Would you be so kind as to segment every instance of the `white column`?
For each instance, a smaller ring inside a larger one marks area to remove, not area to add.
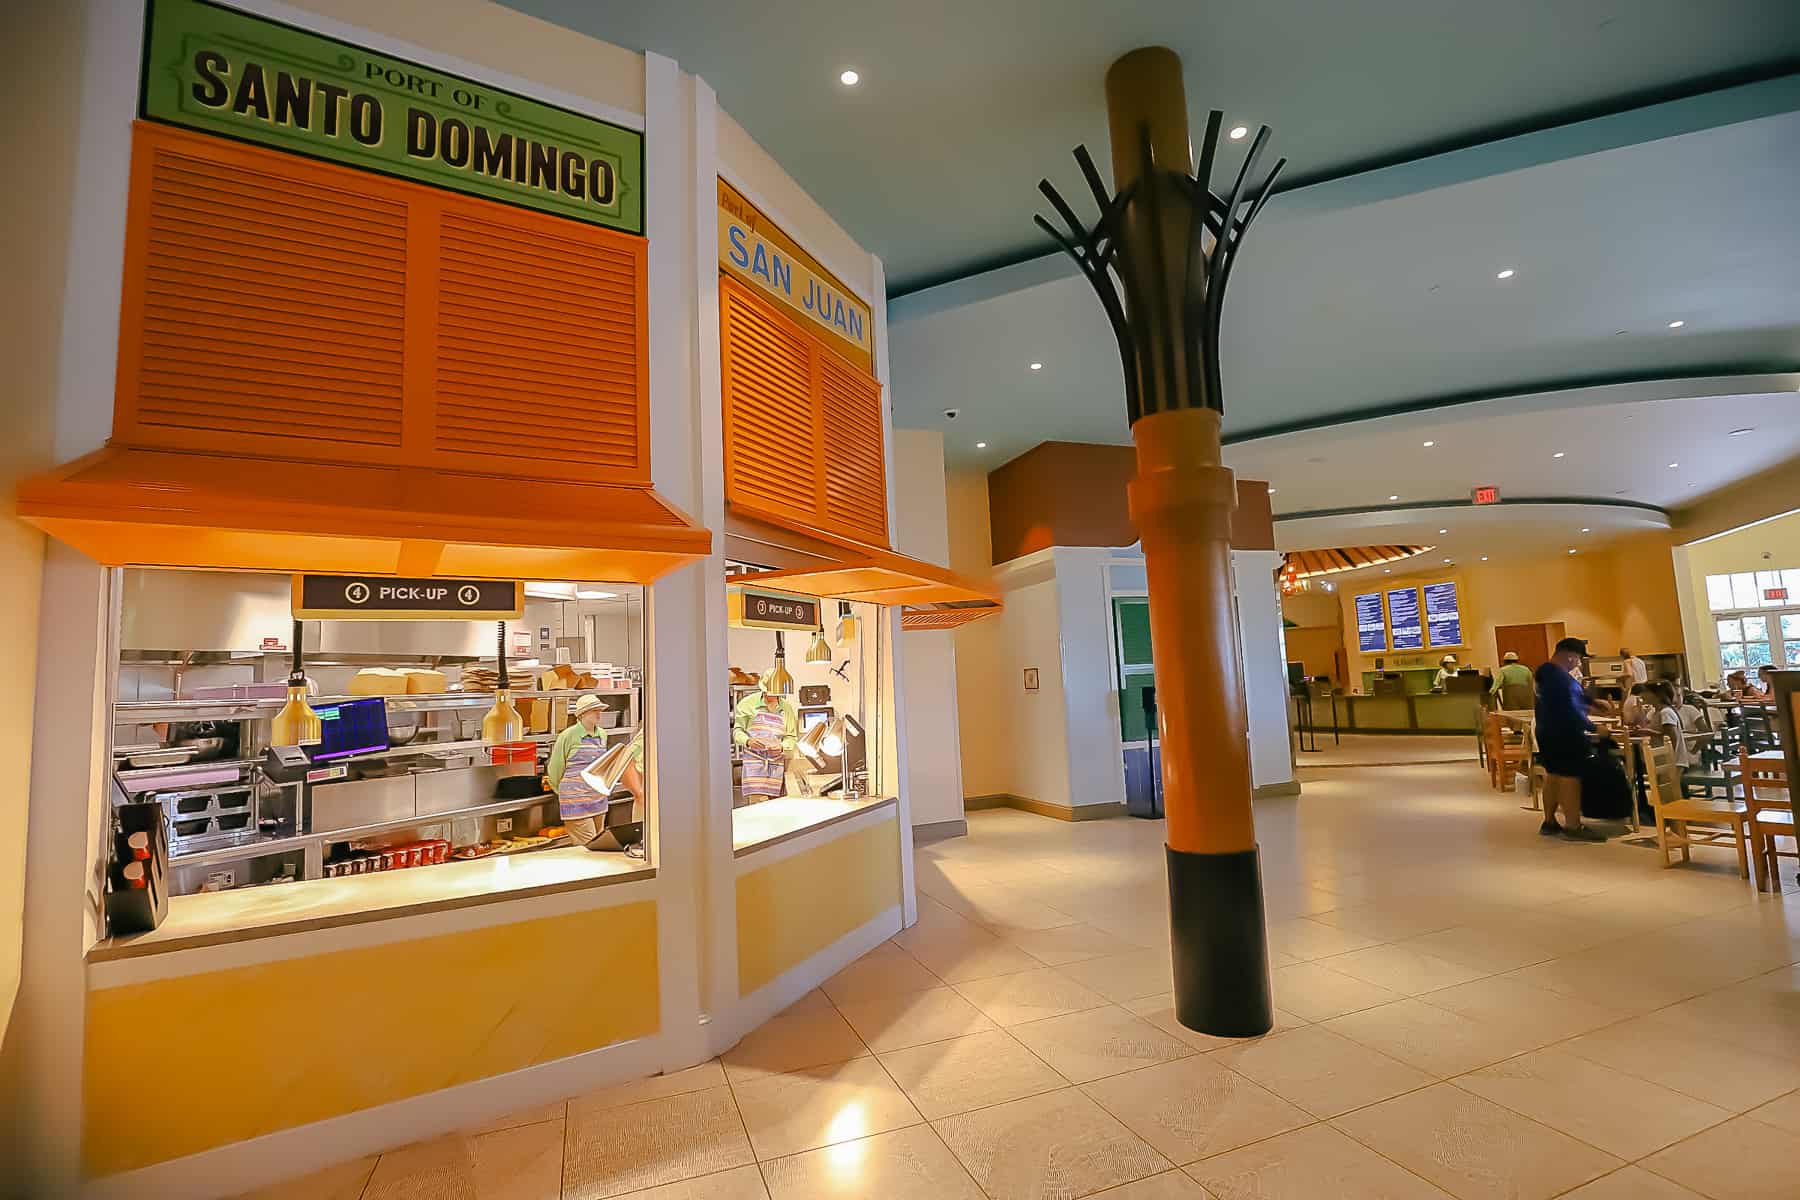
[[[1286,667],[1282,652],[1280,599],[1274,579],[1282,555],[1272,550],[1234,550],[1231,554],[1234,580],[1234,593],[1249,733],[1252,782],[1257,791],[1296,791],[1290,747]]]

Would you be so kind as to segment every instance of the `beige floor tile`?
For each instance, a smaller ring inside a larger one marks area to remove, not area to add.
[[[1008,1026],[1107,1005],[1107,999],[1057,970],[1046,967],[1038,970],[963,982],[955,985],[955,990],[998,1025]]]
[[[1402,999],[1400,995],[1388,989],[1311,962],[1273,970],[1271,980],[1276,1005],[1310,1022],[1320,1021]]]
[[[435,1197],[465,1197],[469,1200],[557,1200],[561,1192],[564,1130],[562,1121],[550,1121],[470,1137],[452,1136],[382,1154],[362,1195],[370,1200],[423,1200]]]
[[[775,1017],[749,1033],[720,1059],[726,1074],[733,1083],[763,1074],[776,1073],[845,1060],[868,1054],[870,1050],[834,1007],[825,1011],[810,1011]]]
[[[1059,1073],[1074,1082],[1085,1082],[1192,1055],[1196,1049],[1120,1008],[1110,1007],[1080,1012],[1012,1027],[1009,1033]]]
[[[738,1109],[758,1159],[764,1161],[919,1123],[924,1120],[877,1060],[868,1058],[765,1077],[734,1086]]]
[[[1639,1018],[1599,1029],[1560,1044],[1560,1048],[1621,1071],[1736,1112],[1743,1112],[1800,1086],[1800,1061],[1737,1046],[1716,1037],[1709,1026],[1655,1018]]]
[[[994,1200],[1069,1200],[1167,1171],[1171,1164],[1091,1099],[1073,1088],[986,1108],[934,1122],[934,1127],[990,1198]]]
[[[878,1054],[879,1060],[917,1108],[929,1120],[1066,1087],[1068,1081],[1006,1033],[998,1030]]]
[[[940,987],[943,983],[902,948],[888,941],[865,955],[825,982],[820,990],[833,1002],[839,1005],[860,1000]]]
[[[575,1099],[593,1111],[723,1086],[727,1081],[726,1072],[716,1058],[687,1069],[637,1080],[587,1093]]]
[[[1083,1090],[1170,1161],[1181,1165],[1314,1122],[1310,1115],[1248,1079],[1201,1055],[1083,1085]]]
[[[465,1136],[471,1136],[545,1122],[562,1120],[566,1113],[566,1100],[559,1100],[545,1104],[515,1111],[463,1131]]]
[[[564,1200],[594,1200],[710,1174],[753,1162],[753,1156],[729,1088],[720,1087],[617,1107],[593,1107],[578,1099],[570,1102],[562,1177]]]
[[[1545,961],[1510,973],[1507,977],[1538,987],[1578,998],[1606,1008],[1617,1018],[1640,1015],[1696,996],[1716,986],[1668,977],[1662,965],[1649,958],[1627,958],[1609,946],[1575,955]]]
[[[965,888],[956,894],[942,898],[946,904],[966,917],[996,932],[1019,932],[1052,928],[1075,923],[1076,918],[1054,907],[1025,898],[1018,887],[1002,883]]]
[[[1513,1031],[1529,1043],[1521,1048],[1533,1048],[1615,1023],[1622,1015],[1616,1008],[1548,991],[1509,976],[1496,976],[1425,994],[1421,999],[1434,1006],[1457,1012],[1497,1030]]]
[[[1463,1200],[1543,1200],[1596,1178],[1620,1165],[1620,1160],[1481,1098],[1445,1083],[1347,1114],[1333,1122],[1343,1132]]]
[[[876,1051],[898,1049],[994,1029],[996,1024],[967,999],[947,986],[870,998],[839,1006],[843,1017],[870,1048]]]
[[[1737,1117],[1641,1161],[1641,1166],[1715,1200],[1793,1200],[1800,1175],[1796,1170],[1793,1134],[1749,1117]]]
[[[1628,1166],[1563,1195],[1562,1200],[1702,1200],[1699,1194],[1666,1179],[1635,1166]]]
[[[1445,1200],[1446,1193],[1327,1125],[1317,1125],[1288,1133],[1189,1165],[1185,1170],[1219,1200]]]
[[[1800,1135],[1800,1091],[1796,1091],[1753,1110],[1748,1115],[1760,1121]]]
[[[1168,954],[1161,950],[1142,950],[1123,954],[1085,960],[1056,968],[1069,978],[1114,1002],[1119,1002],[1168,991],[1172,984],[1172,970]]]
[[[1539,1039],[1514,1029],[1502,1028],[1412,999],[1408,999],[1326,1021],[1323,1027],[1435,1076],[1450,1077],[1540,1046]]]
[[[875,1198],[882,1200],[983,1200],[983,1194],[963,1166],[930,1126],[919,1125],[765,1162],[763,1168],[772,1200],[821,1200]]]
[[[1317,960],[1319,965],[1388,989],[1400,995],[1414,995],[1460,984],[1484,977],[1492,972],[1457,963],[1409,946],[1388,944]]]
[[[1186,1174],[1178,1170],[1171,1170],[1091,1195],[1091,1200],[1212,1200],[1206,1190]]]
[[[1421,935],[1396,945],[1416,949],[1449,961],[1477,969],[1486,974],[1511,971],[1556,957],[1555,951],[1527,937],[1509,935],[1502,931],[1471,926],[1459,926]]]
[[[818,988],[814,988],[803,995],[800,999],[777,1015],[791,1015],[804,1012],[829,1011],[834,1007],[830,999]]]
[[[758,1166],[748,1165],[630,1193],[620,1200],[768,1200],[769,1194]]]
[[[1379,939],[1358,934],[1306,917],[1270,923],[1268,930],[1269,949],[1303,961],[1351,952],[1380,944]]]
[[[1308,918],[1354,934],[1359,934],[1383,943],[1403,940],[1461,923],[1457,915],[1429,905],[1408,903],[1361,905],[1331,910]]]
[[[1035,969],[1045,965],[1024,951],[984,929],[977,927],[978,934],[928,938],[916,944],[906,944],[905,948],[929,970],[943,980],[951,983]]]
[[[343,1163],[287,1181],[242,1194],[236,1200],[359,1200],[377,1164],[379,1156],[372,1155]]]
[[[1633,1161],[1732,1116],[1728,1111],[1570,1053],[1558,1046],[1499,1062],[1453,1080],[1456,1085],[1624,1159]]]
[[[1437,1078],[1319,1026],[1312,1026],[1214,1052],[1207,1057],[1249,1078],[1318,1118],[1326,1118],[1430,1084]]]
[[[1054,966],[1117,954],[1146,947],[1135,946],[1113,933],[1085,923],[1077,923],[1045,929],[1008,933],[1006,940],[1045,964]]]

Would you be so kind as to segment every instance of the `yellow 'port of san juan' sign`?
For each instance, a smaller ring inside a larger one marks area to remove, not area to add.
[[[873,374],[871,309],[726,181],[718,180],[719,258],[721,268],[752,286],[780,306],[798,316],[832,348]]]

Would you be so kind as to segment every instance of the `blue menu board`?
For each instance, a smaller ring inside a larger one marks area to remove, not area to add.
[[[1393,589],[1386,593],[1392,645],[1394,651],[1418,650],[1424,648],[1424,633],[1421,622],[1418,591],[1414,588]]]
[[[1360,652],[1365,653],[1380,653],[1387,649],[1386,631],[1381,593],[1357,594],[1354,601]]]
[[[1463,644],[1458,602],[1457,585],[1453,582],[1443,582],[1426,585],[1423,589],[1426,625],[1430,644],[1434,647],[1457,647]]]

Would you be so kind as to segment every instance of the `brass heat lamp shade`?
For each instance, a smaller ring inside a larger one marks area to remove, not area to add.
[[[608,750],[581,772],[581,777],[601,796],[608,796],[616,789],[633,760],[631,752],[631,739],[626,739]]]
[[[782,695],[792,695],[795,689],[794,681],[791,675],[786,669],[783,661],[778,659],[774,667],[764,675],[761,681],[761,689],[765,694]]]
[[[855,640],[858,635],[860,622],[847,602],[839,602],[839,621],[836,633],[835,640],[841,645]]]
[[[825,663],[829,664],[832,660],[831,648],[824,638],[822,630],[816,631],[804,657],[804,661],[811,663]]]

